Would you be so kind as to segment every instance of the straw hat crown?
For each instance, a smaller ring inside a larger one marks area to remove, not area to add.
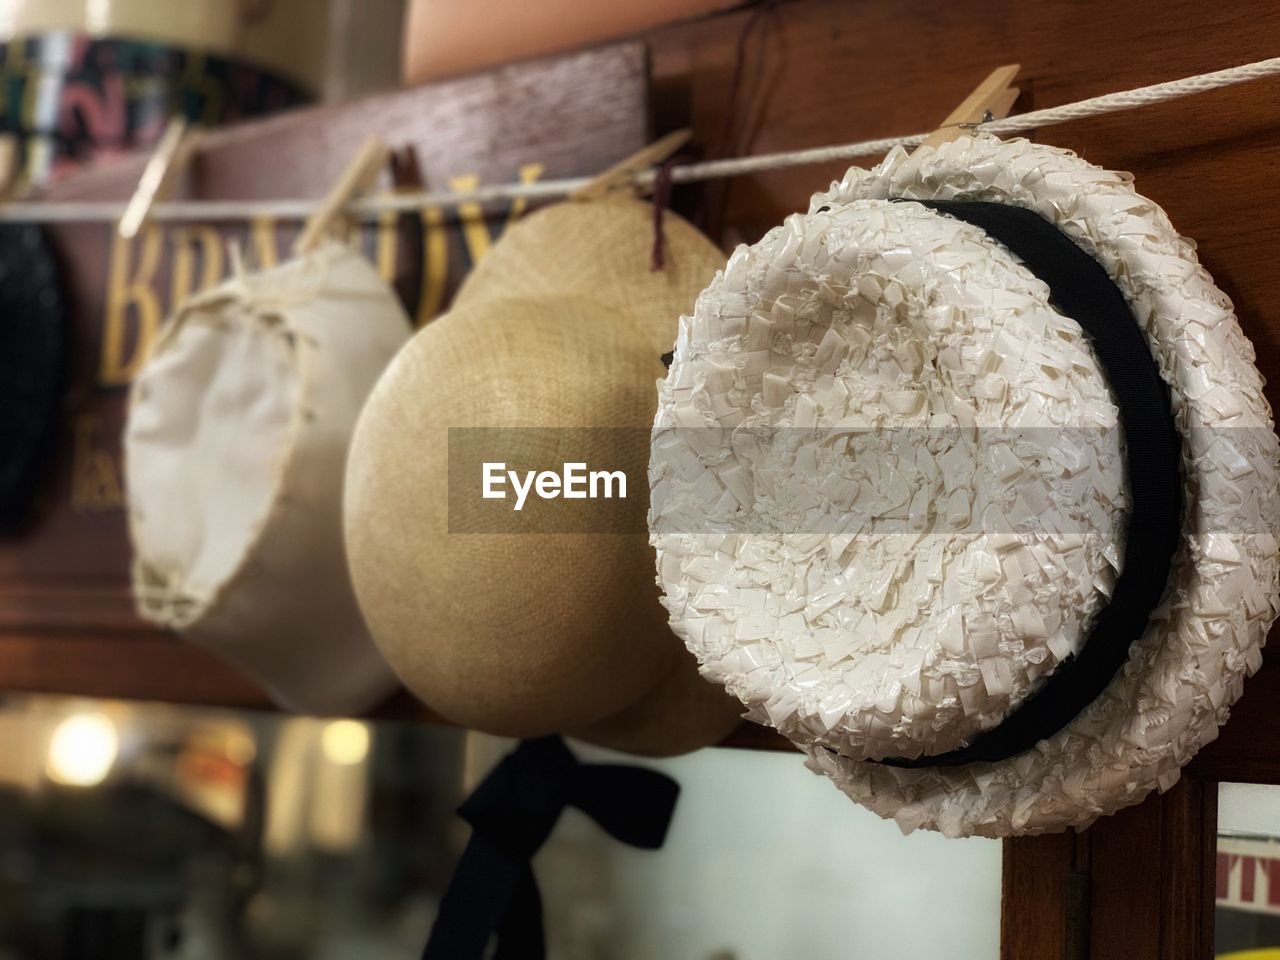
[[[357,594],[380,649],[412,692],[451,720],[493,733],[530,736],[562,731],[642,753],[680,752],[719,738],[736,723],[737,706],[705,682],[664,622],[644,530],[643,483],[661,354],[670,348],[678,318],[724,260],[709,242],[677,217],[667,218],[667,269],[650,272],[651,211],[633,199],[550,206],[513,225],[469,277],[450,312],[422,330],[397,358],[372,394],[353,442],[346,496],[347,539]],[[633,489],[600,514],[590,500],[529,504],[517,514],[508,502],[480,499],[480,465],[488,459],[521,471],[557,468],[570,459],[626,473]]]

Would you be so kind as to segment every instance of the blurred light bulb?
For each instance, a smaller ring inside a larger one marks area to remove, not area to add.
[[[253,762],[257,754],[256,744],[253,737],[249,734],[239,731],[232,731],[227,737],[224,746],[224,753],[227,759],[239,766],[247,766]]]
[[[71,786],[90,787],[100,784],[110,771],[117,757],[119,744],[117,731],[113,722],[105,714],[74,714],[61,721],[55,729],[51,739],[46,767],[49,777],[56,782]]]
[[[362,762],[368,754],[370,735],[366,725],[357,721],[344,719],[328,722],[322,732],[321,744],[324,755],[331,763],[339,765],[353,765]]]

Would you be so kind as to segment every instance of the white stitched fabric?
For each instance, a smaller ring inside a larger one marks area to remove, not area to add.
[[[372,644],[354,599],[342,543],[341,498],[346,452],[356,417],[373,383],[412,331],[394,293],[357,252],[333,243],[307,256],[262,273],[235,278],[184,303],[164,329],[131,390],[125,444],[135,597],[141,615],[230,660],[259,681],[280,704],[314,714],[367,710],[391,692],[396,682]]]

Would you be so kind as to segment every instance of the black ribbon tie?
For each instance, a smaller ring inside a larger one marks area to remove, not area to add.
[[[492,936],[498,936],[494,960],[544,960],[546,954],[541,902],[530,860],[547,839],[565,806],[575,806],[587,814],[615,839],[641,849],[658,849],[663,845],[679,791],[676,781],[650,769],[618,765],[580,763],[559,737],[526,740],[502,760],[460,807],[458,813],[474,829],[444,896],[422,960],[481,960]]]

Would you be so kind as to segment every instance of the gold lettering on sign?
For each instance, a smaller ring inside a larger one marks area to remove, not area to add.
[[[137,239],[141,248],[132,276],[130,270],[134,243],[114,234],[107,279],[107,289],[99,379],[100,384],[111,386],[127,384],[140,366],[159,327],[162,317],[162,308],[154,286],[154,278],[160,259],[162,240],[161,232],[156,227],[146,227]],[[126,357],[126,348],[132,338],[132,349]]]
[[[444,226],[443,210],[438,207],[423,207],[419,213],[422,226],[423,268],[417,315],[414,322],[420,328],[439,314],[447,282],[448,260],[447,236]]]
[[[252,220],[250,228],[252,249],[255,263],[259,269],[265,270],[276,266],[278,262],[277,237],[277,224],[275,218],[263,216]]]
[[[395,278],[397,253],[399,212],[394,210],[379,211],[376,228],[376,249],[375,262],[381,278],[388,284],[394,284]]]
[[[470,201],[459,203],[457,208],[464,239],[473,263],[479,261],[488,251],[491,245],[490,237],[484,222],[484,214],[482,204]],[[476,173],[449,178],[449,187],[456,192],[463,193],[474,191],[479,183],[479,177]]]
[[[466,245],[473,265],[489,252],[492,241],[485,222],[485,217],[482,205],[474,200],[458,203],[458,213]],[[478,187],[479,179],[477,175],[470,174],[449,179],[449,185],[452,190],[462,193],[473,191]],[[538,180],[545,168],[540,162],[522,165],[519,171],[519,183],[528,184]],[[506,222],[508,223],[522,215],[527,206],[527,198],[516,198]]]
[[[101,386],[121,386],[130,382],[144,361],[162,321],[164,307],[158,292],[157,275],[165,238],[161,229],[148,225],[134,242],[113,235],[108,272],[99,377]],[[213,226],[197,225],[174,230],[168,303],[177,305],[194,293],[213,286],[223,278],[225,259],[221,234]],[[448,284],[448,229],[444,210],[434,207],[421,209],[423,273],[415,320],[420,327],[439,313]],[[493,243],[482,204],[465,200],[456,207],[464,242],[471,264],[486,256]],[[376,221],[375,260],[378,271],[388,283],[394,283],[399,236],[397,211],[384,211]],[[277,220],[260,216],[249,223],[249,244],[256,269],[266,270],[279,265]],[[479,175],[471,174],[450,178],[449,187],[457,192],[470,192],[479,186]],[[520,184],[536,183],[546,168],[539,162],[520,166],[518,177]],[[528,207],[527,198],[516,198],[503,223],[503,228],[522,215]],[[349,243],[360,242],[360,225],[351,223],[344,232]]]
[[[176,229],[172,235],[172,256],[170,305],[180,304],[195,292],[211,288],[222,279],[224,270],[222,238],[217,231],[207,226],[195,226]],[[197,247],[203,269],[198,286],[194,284],[194,264]]]
[[[114,455],[107,449],[98,445],[100,418],[97,414],[87,413],[78,416],[75,421],[75,443],[73,453],[71,503],[73,510],[84,512],[97,512],[119,509],[124,506],[122,471]]]
[[[534,182],[541,176],[545,169],[544,165],[540,163],[530,163],[519,167],[519,183],[524,184],[529,184]],[[518,197],[514,200],[507,224],[523,215],[527,207],[527,197]]]

